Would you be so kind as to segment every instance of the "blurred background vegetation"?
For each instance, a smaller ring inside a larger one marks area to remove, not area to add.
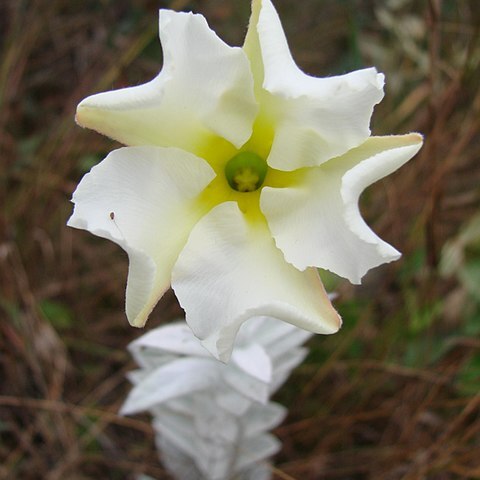
[[[386,97],[375,112],[373,128],[376,135],[420,131],[426,135],[426,143],[420,154],[396,174],[370,188],[362,198],[362,211],[376,231],[405,254],[400,261],[371,271],[360,288],[331,277],[324,277],[328,287],[340,293],[336,304],[344,319],[344,328],[334,337],[315,337],[310,343],[311,355],[276,398],[290,408],[290,416],[276,432],[284,446],[276,460],[275,479],[436,480],[480,478],[480,168],[480,1],[470,0],[276,0],[295,59],[308,74],[332,75],[373,64],[387,76]],[[158,73],[162,56],[157,34],[157,11],[160,6],[203,13],[220,36],[233,46],[242,44],[250,9],[248,0],[137,1],[111,0],[1,0],[0,11],[0,479],[133,479],[141,472],[162,480],[168,478],[157,458],[148,417],[121,418],[116,413],[129,388],[124,373],[134,367],[124,346],[142,333],[128,326],[123,310],[127,258],[114,244],[64,226],[71,212],[70,196],[83,174],[117,146],[113,141],[74,125],[75,104],[90,93],[146,82]],[[156,307],[148,326],[157,326],[182,314],[171,292]]]

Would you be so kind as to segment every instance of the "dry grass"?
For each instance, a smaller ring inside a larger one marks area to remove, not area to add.
[[[331,338],[316,337],[311,343],[311,356],[278,397],[290,408],[290,418],[277,432],[284,445],[274,475],[275,479],[440,480],[480,478],[480,374],[479,306],[457,278],[443,278],[437,269],[443,247],[479,210],[480,104],[480,4],[475,0],[403,2],[392,12],[384,1],[277,0],[296,59],[311,74],[339,73],[371,62],[387,74],[387,97],[377,111],[374,128],[377,133],[420,131],[428,137],[422,153],[399,173],[370,189],[363,202],[365,214],[381,235],[406,253],[401,262],[374,270],[360,289],[330,279],[341,294],[337,304],[346,321],[342,332]],[[109,140],[73,125],[75,104],[88,93],[144,82],[157,73],[161,51],[157,41],[157,7],[190,8],[205,14],[214,28],[230,43],[241,44],[248,16],[248,1],[219,0],[156,2],[29,0],[4,0],[0,6],[0,360],[0,479],[133,479],[136,473],[144,472],[158,479],[168,478],[157,459],[148,418],[124,419],[115,414],[128,388],[123,374],[132,367],[124,346],[140,333],[128,327],[122,310],[127,258],[114,245],[64,226],[71,209],[68,200],[82,174],[116,145]],[[171,293],[156,308],[149,325],[158,325],[181,313]],[[478,242],[469,259],[479,264]]]

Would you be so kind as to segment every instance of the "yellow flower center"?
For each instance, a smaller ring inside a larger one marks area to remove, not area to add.
[[[216,136],[209,137],[197,148],[196,155],[208,162],[215,172],[217,176],[205,189],[195,202],[205,213],[218,204],[229,201],[235,201],[248,221],[265,221],[260,209],[260,196],[262,188],[266,186],[279,188],[283,188],[295,184],[297,172],[284,172],[269,167],[266,161],[270,152],[273,139],[273,131],[272,124],[258,120],[254,126],[252,136],[246,144],[239,150],[226,140]]]

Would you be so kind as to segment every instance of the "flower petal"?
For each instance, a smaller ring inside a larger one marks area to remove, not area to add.
[[[250,408],[244,424],[244,428],[243,432],[246,438],[259,434],[263,431],[267,431],[272,429],[279,425],[285,418],[287,414],[287,409],[281,405],[270,401],[267,405],[264,405],[253,403]]]
[[[231,387],[222,382],[222,384],[218,386],[215,392],[215,402],[218,406],[236,416],[239,417],[243,416],[250,407],[252,405],[252,401],[246,397],[238,394],[236,390],[231,389]]]
[[[181,358],[155,370],[144,379],[134,386],[122,407],[120,413],[124,415],[137,413],[149,409],[154,406],[172,399],[178,397],[196,392],[203,389],[207,389],[218,382],[220,371],[213,363],[211,359],[193,358]]]
[[[211,440],[219,444],[234,444],[239,436],[239,426],[236,417],[229,412],[220,408],[212,400],[212,389],[202,394],[198,394],[195,399],[195,413],[193,420],[196,434],[205,440]]]
[[[275,362],[272,381],[270,385],[270,396],[279,388],[283,385],[290,375],[292,370],[302,363],[308,354],[308,348],[299,347],[291,350],[288,354],[276,359]]]
[[[179,355],[186,355],[192,357],[209,357],[208,352],[202,347],[197,338],[194,337],[189,327],[188,327],[184,321],[162,326],[149,331],[131,343],[128,347],[133,356],[135,351],[148,348],[161,354],[165,352],[172,353]]]
[[[336,332],[340,325],[340,318],[332,306],[315,270],[311,269],[300,272],[284,261],[281,251],[276,248],[266,225],[261,221],[249,223],[235,202],[226,202],[215,207],[195,226],[184,249],[179,256],[172,273],[172,284],[180,303],[186,311],[186,319],[195,334],[212,354],[223,361],[227,361],[230,356],[236,334],[241,324],[248,318],[265,315],[272,316],[313,332],[328,334]]]
[[[204,473],[191,478],[204,478],[219,479],[230,478],[229,472],[232,467],[232,458],[235,458],[235,449],[238,445],[238,438],[243,436],[239,429],[240,425],[236,417],[220,408],[211,401],[212,385],[208,393],[196,393],[193,399],[191,412],[186,415],[179,415],[168,408],[157,409],[154,418],[154,428],[173,442],[176,446],[189,455],[196,465]]]
[[[126,299],[127,317],[133,326],[143,326],[151,311],[170,284],[171,269],[193,226],[205,212],[195,200],[196,196],[208,185],[215,175],[207,163],[191,154],[177,149],[156,147],[131,147],[117,150],[109,154],[105,160],[95,167],[83,178],[73,196],[74,212],[68,223],[72,227],[89,230],[93,234],[112,240],[121,246],[128,254],[130,262]]]
[[[178,478],[187,479],[201,478],[201,473],[198,468],[192,460],[198,453],[194,448],[192,454],[186,453],[184,448],[178,448],[176,443],[171,441],[160,433],[157,433],[155,440],[158,452],[161,452],[161,458],[163,463],[169,472],[175,472]],[[137,480],[156,480],[150,477],[145,478],[141,477]]]
[[[298,328],[288,323],[280,322],[276,319],[268,317],[258,317],[244,323],[239,333],[239,340],[242,336],[245,342],[254,340],[254,342],[262,346],[272,360],[290,350],[290,349],[303,343],[312,335],[312,333]]]
[[[197,436],[192,435],[192,431],[191,418],[177,415],[173,415],[167,410],[163,410],[158,412],[157,412],[152,423],[154,430],[158,432],[157,441],[164,439],[173,446],[189,457],[195,459],[198,455],[198,451],[202,446],[199,442]],[[192,477],[184,477],[188,478]]]
[[[283,251],[286,260],[301,270],[311,266],[321,267],[347,278],[354,283],[359,283],[362,276],[371,268],[397,259],[401,255],[396,250],[377,236],[366,224],[362,218],[358,206],[359,196],[366,187],[396,170],[416,154],[422,143],[422,137],[416,133],[402,136],[372,137],[363,144],[344,155],[316,168],[304,171],[301,179],[294,185],[283,189],[266,187],[262,190],[260,204],[278,247]]]
[[[130,350],[133,357],[135,361],[142,369],[142,371],[147,371],[149,372],[161,365],[166,364],[174,360],[178,356],[171,354],[167,354],[158,350],[148,348],[144,349],[134,349]],[[132,383],[136,383],[137,374],[135,372],[135,378],[131,380]]]
[[[317,166],[331,158],[342,154],[366,140],[370,134],[369,125],[374,106],[383,98],[384,76],[372,68],[357,71],[344,75],[325,78],[316,78],[303,73],[294,62],[278,15],[270,0],[254,0],[252,7],[252,16],[244,48],[251,61],[256,83],[263,82],[263,88],[272,95],[273,99],[266,95],[261,96],[263,111],[275,125],[275,135],[268,162],[270,166],[277,169],[289,171],[304,167]]]
[[[282,448],[279,440],[272,435],[268,434],[262,434],[251,438],[244,438],[238,447],[238,455],[235,462],[234,469],[235,472],[239,472],[250,465],[263,460],[277,453]],[[260,477],[249,477],[257,479]]]
[[[234,348],[232,355],[232,364],[234,364],[247,375],[252,377],[264,383],[268,383],[271,379],[272,369],[271,361],[266,351],[260,346],[260,345],[253,343],[242,348]],[[256,340],[250,339],[253,342]]]
[[[240,395],[251,400],[251,401],[263,404],[267,403],[269,399],[269,382],[264,382],[255,377],[248,375],[237,367],[231,368],[230,365],[225,365],[226,368],[223,372],[223,381],[233,389]]]
[[[152,407],[149,410],[153,416],[155,416],[160,413],[168,410],[170,414],[174,414],[186,417],[193,419],[193,414],[191,413],[195,411],[195,405],[197,396],[202,394],[206,390],[196,391],[190,394],[187,394],[179,397],[175,397],[162,403],[156,404]],[[208,388],[212,388],[210,384]]]
[[[147,145],[172,146],[195,152],[200,142],[213,133],[222,137],[239,147],[250,137],[257,107],[253,92],[253,81],[248,60],[242,49],[228,46],[210,29],[204,17],[200,15],[160,10],[160,37],[164,53],[164,66],[160,74],[150,82],[139,86],[102,93],[88,97],[78,105],[77,120],[79,124],[109,136],[127,145]]]

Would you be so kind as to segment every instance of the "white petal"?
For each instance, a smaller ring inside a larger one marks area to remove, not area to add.
[[[218,388],[221,392],[216,392],[215,398],[215,402],[223,409],[227,411],[236,416],[242,416],[249,409],[252,404],[252,401],[244,396],[239,395],[235,390],[233,390],[228,386],[222,384],[223,388],[219,385]]]
[[[177,447],[174,443],[170,442],[166,437],[160,434],[157,434],[155,439],[157,448],[161,454],[162,462],[168,470],[178,478],[183,479],[193,479],[200,478],[201,474],[193,461],[192,457]]]
[[[196,433],[204,439],[220,443],[227,443],[234,444],[240,434],[238,422],[236,417],[228,411],[221,408],[212,401],[212,390],[196,395],[194,422]]]
[[[165,412],[160,413],[162,414],[156,415],[152,424],[155,431],[159,432],[159,436],[164,438],[182,452],[190,457],[190,458],[195,459],[198,454],[198,439],[192,435],[192,428],[191,419],[189,418],[177,415],[172,415]]]
[[[275,369],[278,361],[286,356],[286,352],[290,352],[296,347],[303,344],[306,340],[312,336],[311,332],[306,331],[301,329],[296,328],[289,333],[289,334],[279,338],[276,342],[272,343],[266,347],[268,354],[272,360]]]
[[[189,417],[193,420],[194,413],[195,409],[195,400],[197,395],[201,394],[201,392],[194,391],[192,394],[188,394],[180,397],[176,397],[166,401],[162,403],[156,404],[148,410],[154,416],[158,414],[163,414],[163,412],[167,411],[171,414],[177,414]]]
[[[197,465],[204,474],[205,478],[220,479],[230,478],[229,471],[231,467],[232,457],[234,457],[237,440],[241,433],[235,417],[227,412],[220,409],[212,403],[211,391],[204,394],[196,395],[196,398],[194,410],[195,414],[193,418],[191,436],[196,439],[197,451],[194,458]]]
[[[131,352],[134,359],[137,364],[143,369],[149,372],[158,367],[165,364],[170,362],[178,357],[176,355],[168,354],[152,349],[147,348],[143,349],[132,349]]]
[[[236,365],[244,372],[248,375],[257,379],[265,383],[269,382],[271,378],[272,368],[271,362],[269,357],[265,351],[260,345],[253,343],[256,340],[252,339],[252,343],[243,348],[234,348],[232,355],[232,363]]]
[[[174,353],[178,355],[186,355],[195,357],[209,357],[208,353],[202,346],[199,341],[192,333],[191,329],[187,326],[185,322],[177,323],[166,325],[152,330],[143,335],[139,338],[131,343],[128,348],[132,353],[137,350],[142,350],[146,348]]]
[[[253,5],[252,16],[246,43],[244,48],[250,58],[257,82],[263,78],[263,87],[272,97],[260,96],[264,112],[275,124],[275,136],[268,161],[269,165],[277,169],[291,171],[302,167],[317,166],[331,158],[340,155],[363,142],[370,134],[370,120],[374,107],[383,97],[384,76],[378,73],[374,68],[366,69],[335,77],[317,78],[305,74],[297,66],[292,58],[280,20],[270,0],[254,0]]]
[[[204,17],[200,15],[160,10],[160,37],[164,54],[164,66],[160,74],[153,80],[143,85],[99,94],[88,97],[79,104],[77,112],[77,121],[81,125],[98,131],[128,145],[145,145],[174,146],[194,152],[203,139],[213,133],[222,137],[239,147],[250,137],[257,108],[253,93],[253,81],[248,60],[244,52],[239,48],[228,46],[210,29]]]
[[[153,406],[174,398],[189,394],[203,389],[207,389],[216,383],[219,377],[219,371],[215,364],[212,360],[203,359],[181,358],[157,369],[154,371],[132,389],[121,409],[121,414],[128,415],[147,410]]]
[[[243,325],[239,333],[239,337],[248,332],[249,336],[244,338],[244,343],[254,342],[262,345],[270,358],[274,357],[287,351],[294,346],[300,345],[308,339],[313,333],[300,329],[293,325],[282,322],[277,319],[269,317],[261,317],[250,320]]]
[[[340,325],[340,319],[329,300],[315,270],[311,268],[302,273],[285,261],[281,252],[276,248],[266,225],[260,221],[254,224],[248,223],[235,202],[226,202],[212,209],[194,228],[175,265],[172,275],[172,284],[180,303],[185,310],[187,322],[209,351],[223,361],[228,361],[236,334],[241,324],[249,318],[264,315],[272,316],[314,332],[327,334],[336,332]]]
[[[308,349],[301,347],[289,350],[288,354],[277,358],[275,362],[272,381],[270,387],[270,393],[273,394],[280,386],[284,384],[287,379],[290,375],[292,370],[302,363],[308,353]]]
[[[135,370],[128,372],[127,371],[126,377],[131,383],[135,385],[139,383],[144,379],[145,379],[149,372],[148,370],[142,368],[140,369]]]
[[[224,382],[241,395],[255,402],[266,404],[269,398],[269,384],[256,378],[246,374],[243,371],[232,365],[228,365],[227,368],[223,372],[223,376]]]
[[[358,206],[358,200],[361,193],[367,186],[393,172],[415,155],[421,146],[422,138],[417,133],[403,136],[381,137],[372,137],[360,146],[318,168],[306,170],[301,179],[294,185],[283,189],[266,187],[262,190],[260,203],[278,247],[284,252],[286,260],[301,270],[311,266],[321,267],[347,278],[354,283],[359,283],[362,276],[371,268],[399,258],[399,252],[378,237],[366,224],[362,218]]]
[[[255,462],[260,461],[273,455],[279,451],[281,447],[280,442],[276,438],[269,434],[263,434],[252,438],[245,439],[240,445],[238,449],[239,450],[239,454],[236,459],[234,470],[238,472]]]
[[[244,418],[243,427],[243,432],[246,437],[250,437],[259,434],[263,431],[267,431],[272,429],[279,425],[283,421],[287,414],[287,409],[281,405],[272,402],[265,405],[257,404],[253,404]]]
[[[412,158],[420,149],[423,143],[423,137],[419,134],[413,133],[407,135],[397,136],[373,137],[357,149],[349,154],[342,160],[345,164],[341,166],[339,161],[339,168],[347,168],[342,180],[341,193],[346,210],[345,216],[350,229],[366,242],[375,242],[378,238],[365,223],[361,215],[358,205],[359,196],[370,185],[394,172]]]
[[[85,229],[96,235],[116,242],[128,253],[130,262],[126,299],[127,317],[132,325],[143,326],[152,309],[169,286],[172,267],[193,226],[204,213],[195,202],[195,198],[214,177],[214,172],[206,162],[184,151],[158,147],[132,147],[115,150],[102,162],[83,178],[73,196],[75,210],[67,225],[77,228]]]

